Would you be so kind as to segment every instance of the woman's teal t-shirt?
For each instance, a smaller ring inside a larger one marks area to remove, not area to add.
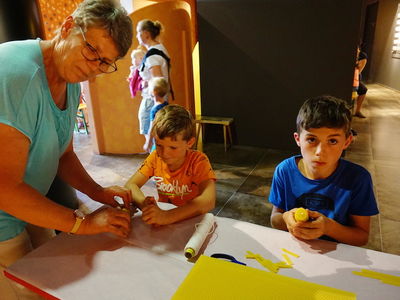
[[[39,40],[27,40],[0,44],[0,122],[15,128],[27,137],[30,141],[29,155],[24,177],[24,181],[45,196],[57,172],[59,160],[71,140],[73,131],[76,113],[79,102],[80,90],[79,83],[67,84],[67,106],[66,110],[60,110],[55,104],[51,95],[46,76]],[[0,210],[0,242],[14,237],[23,231],[26,223]],[[5,200],[13,203],[13,198]]]

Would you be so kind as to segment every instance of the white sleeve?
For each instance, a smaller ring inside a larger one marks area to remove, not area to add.
[[[164,62],[165,64],[165,60],[162,56],[158,55],[154,54],[156,55],[152,55],[147,58],[145,64],[148,69],[149,69],[154,66],[158,66],[156,65],[162,66]]]

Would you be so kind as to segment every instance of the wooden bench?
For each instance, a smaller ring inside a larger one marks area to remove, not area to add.
[[[222,117],[215,117],[196,115],[195,121],[196,123],[196,140],[195,147],[197,148],[198,139],[201,133],[203,138],[204,137],[205,131],[205,124],[212,124],[221,125],[223,126],[224,144],[224,148],[225,152],[226,152],[228,148],[227,141],[227,134],[228,132],[229,142],[229,147],[231,147],[233,142],[232,139],[231,127],[230,126],[233,122],[234,118]]]

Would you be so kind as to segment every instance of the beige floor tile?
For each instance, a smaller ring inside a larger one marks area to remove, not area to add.
[[[399,235],[400,227],[400,223],[399,221],[395,221],[383,218],[381,218],[382,241],[383,247],[383,252],[399,255],[400,255],[400,240]]]

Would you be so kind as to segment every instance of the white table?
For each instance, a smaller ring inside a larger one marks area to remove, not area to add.
[[[194,231],[194,226],[201,218],[197,217],[180,223],[159,228],[153,228],[143,223],[139,217],[134,217],[132,223],[133,229],[130,237],[124,240],[105,234],[90,236],[84,236],[61,234],[15,263],[7,271],[7,275],[23,281],[46,293],[49,299],[158,299],[170,299],[193,265],[183,256],[183,248]],[[357,299],[400,299],[400,287],[381,283],[379,280],[356,276],[351,272],[368,269],[400,277],[400,256],[393,255],[357,247],[318,240],[305,243],[294,238],[289,233],[249,223],[226,218],[216,217],[216,230],[206,241],[204,254],[225,253],[232,255],[249,266],[266,270],[254,260],[245,258],[247,249],[275,262],[283,260],[281,247],[296,253],[301,257],[291,259],[294,263],[293,269],[279,269],[280,274],[357,293]]]

